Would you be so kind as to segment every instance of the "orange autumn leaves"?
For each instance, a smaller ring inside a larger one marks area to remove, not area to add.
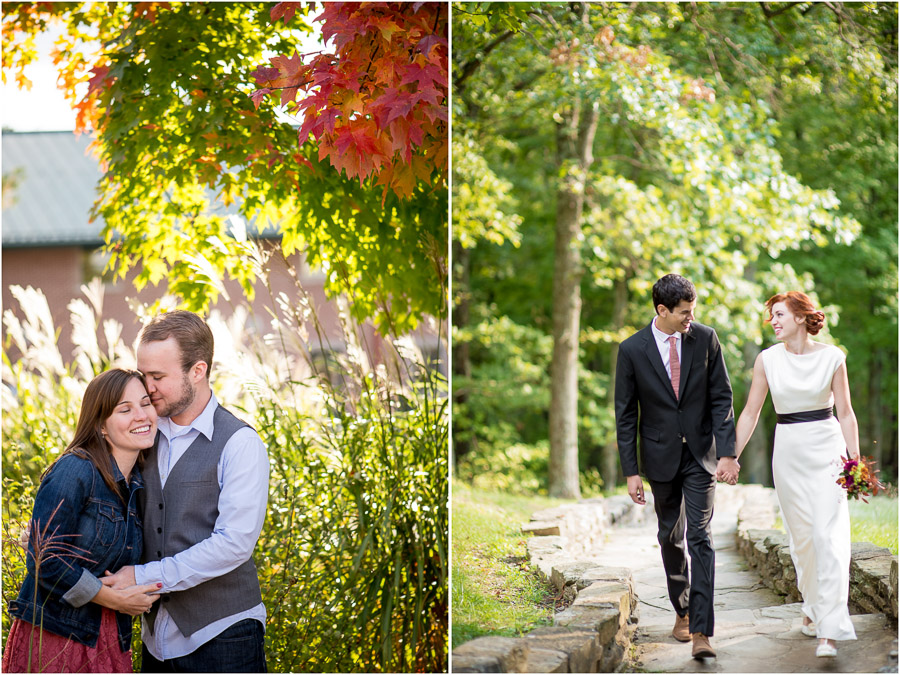
[[[260,88],[251,96],[257,107],[267,96],[276,99],[289,112],[303,119],[297,136],[301,145],[311,139],[316,145],[320,162],[327,158],[334,168],[361,182],[374,175],[376,185],[383,186],[383,197],[390,190],[402,198],[411,198],[417,183],[424,183],[431,189],[445,184],[447,156],[448,87],[447,6],[443,3],[400,3],[327,3],[316,20],[321,22],[323,42],[331,41],[333,53],[278,55],[252,74]],[[271,20],[291,21],[297,3],[280,3],[271,10]]]

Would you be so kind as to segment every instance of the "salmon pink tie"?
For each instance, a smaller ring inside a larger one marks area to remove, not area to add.
[[[672,336],[668,338],[670,345],[670,368],[671,374],[670,376],[673,389],[677,400],[679,397],[680,373],[680,364],[676,346],[677,336]]]

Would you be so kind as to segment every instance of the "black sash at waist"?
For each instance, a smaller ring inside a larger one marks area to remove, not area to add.
[[[826,408],[824,409],[807,411],[785,414],[777,414],[777,424],[790,424],[817,421],[829,419],[833,416],[832,408]]]

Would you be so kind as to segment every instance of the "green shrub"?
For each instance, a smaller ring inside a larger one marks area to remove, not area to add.
[[[549,443],[544,440],[533,445],[515,444],[504,447],[496,445],[485,445],[485,450],[467,455],[461,459],[457,468],[458,479],[468,482],[475,490],[505,492],[513,494],[547,494],[547,484],[549,453]]]
[[[271,470],[268,513],[255,555],[268,616],[266,636],[268,666],[272,672],[317,672],[446,671],[448,628],[448,441],[446,380],[426,363],[409,338],[385,339],[378,347],[382,362],[376,365],[360,343],[359,332],[343,321],[345,350],[327,362],[330,374],[311,355],[311,345],[329,346],[309,297],[298,287],[298,298],[273,297],[272,333],[265,336],[248,334],[247,310],[240,306],[227,322],[214,312],[208,319],[217,343],[212,385],[220,402],[254,425],[268,448]],[[85,386],[92,377],[112,365],[134,366],[134,357],[118,338],[120,331],[110,320],[102,323],[107,349],[100,349],[97,338],[103,291],[96,285],[84,289],[92,300],[94,311],[81,301],[70,303],[77,351],[75,362],[66,366],[55,346],[56,333],[40,291],[12,289],[25,317],[21,322],[8,310],[4,316],[7,337],[3,355],[3,555],[3,629],[9,629],[8,602],[15,597],[25,573],[22,554],[15,542],[28,518],[39,475],[70,440]]]
[[[453,440],[458,453],[456,469],[459,478],[468,481],[477,478],[479,488],[526,493],[537,491],[546,493],[547,479],[552,338],[537,327],[517,324],[510,317],[485,315],[470,327],[453,329],[455,345],[468,344],[471,363],[471,376],[454,375]],[[580,366],[578,380],[579,393],[578,418],[579,464],[588,473],[581,481],[586,494],[598,494],[603,485],[596,465],[604,446],[614,439],[615,419],[609,400],[609,374]],[[483,313],[485,308],[476,308],[476,313]]]

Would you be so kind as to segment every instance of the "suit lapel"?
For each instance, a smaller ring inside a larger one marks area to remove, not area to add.
[[[696,345],[696,337],[691,329],[689,332],[683,335],[682,343],[681,370],[679,388],[681,392],[685,391],[686,385],[688,379]]]
[[[648,326],[645,330],[645,352],[650,363],[654,370],[674,400],[676,397],[672,384],[664,365],[651,326]]]

